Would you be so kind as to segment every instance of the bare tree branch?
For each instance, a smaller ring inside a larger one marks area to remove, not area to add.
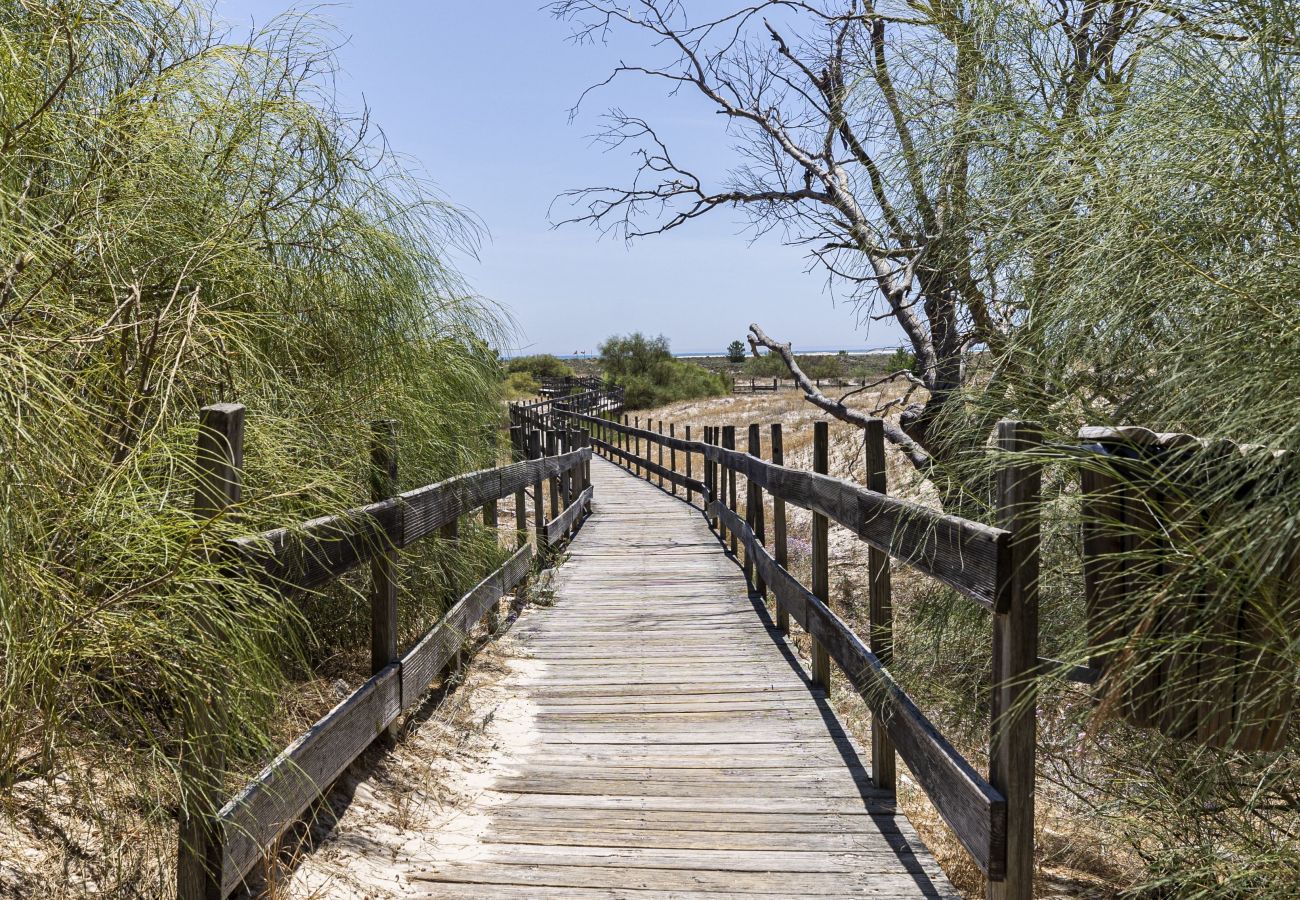
[[[874,417],[854,409],[843,402],[845,398],[836,401],[822,393],[800,368],[789,343],[778,342],[769,337],[758,324],[750,324],[748,338],[751,348],[756,353],[760,345],[779,355],[796,383],[804,393],[807,400],[834,417],[859,428],[865,427]],[[884,436],[905,454],[914,467],[923,472],[929,471],[933,463],[931,456],[896,424],[886,419],[884,423]]]

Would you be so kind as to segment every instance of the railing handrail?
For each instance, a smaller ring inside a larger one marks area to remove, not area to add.
[[[187,726],[186,769],[201,781],[198,795],[183,810],[178,851],[177,892],[179,900],[222,898],[238,887],[285,831],[361,753],[378,740],[391,740],[396,719],[419,701],[435,677],[459,657],[467,635],[485,616],[494,631],[500,599],[526,578],[533,560],[575,532],[591,503],[590,450],[579,431],[562,435],[567,452],[559,452],[556,432],[549,432],[545,454],[540,430],[526,449],[521,429],[511,429],[518,462],[459,475],[385,498],[396,478],[395,435],[392,422],[377,423],[372,460],[383,475],[371,488],[382,499],[344,512],[229,540],[224,545],[237,564],[279,590],[311,589],[369,560],[372,566],[372,676],[283,751],[231,800],[221,800],[225,764],[224,735],[212,724],[220,715],[215,708]],[[403,656],[397,652],[396,552],[437,532],[454,541],[461,516],[482,507],[485,526],[497,526],[497,502],[514,493],[519,549],[454,603]],[[198,441],[201,482],[195,500],[200,512],[212,515],[239,501],[244,408],[234,403],[204,408]],[[535,540],[528,542],[525,490],[533,487]],[[551,517],[545,516],[541,485],[551,483]]]

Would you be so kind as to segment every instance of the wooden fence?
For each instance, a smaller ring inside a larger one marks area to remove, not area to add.
[[[544,377],[541,381],[540,392],[543,397],[549,399],[565,397],[575,393],[612,390],[614,386],[599,376],[578,376],[571,375],[560,377]]]
[[[779,385],[779,378],[773,377],[769,385],[764,379],[761,383],[753,378],[745,379],[737,377],[733,381],[732,394],[770,392],[777,392]]]
[[[635,473],[694,499],[724,542],[740,558],[756,592],[775,598],[778,626],[788,631],[791,618],[812,638],[812,681],[828,687],[832,659],[872,711],[872,776],[878,788],[895,789],[895,753],[900,754],[953,832],[987,876],[992,898],[1032,897],[1035,745],[1034,680],[1043,667],[1061,664],[1039,658],[1037,605],[1039,468],[1033,465],[1008,465],[999,476],[999,528],[942,513],[886,494],[882,422],[866,429],[870,486],[865,488],[828,475],[828,424],[815,423],[813,473],[784,467],[781,425],[770,426],[770,461],[761,458],[761,426],[749,426],[745,451],[736,449],[736,428],[705,426],[703,440],[692,440],[689,428],[678,438],[675,426],[652,428],[560,408],[557,413],[585,426],[596,451]],[[893,650],[889,558],[897,559],[953,588],[993,615],[990,767],[983,775],[955,750],[888,672]],[[869,629],[865,640],[829,607],[828,528],[831,522],[847,528],[869,545]],[[797,505],[813,512],[812,585],[805,587],[788,570],[785,504]],[[1026,451],[1038,442],[1036,431],[1023,423],[1003,422],[998,427],[998,446],[1005,451]],[[763,494],[771,494],[773,513],[770,550]],[[746,499],[743,519],[738,511],[741,480]]]
[[[1085,589],[1093,668],[1114,673],[1103,686],[1119,715],[1135,726],[1155,729],[1172,738],[1241,751],[1271,751],[1281,748],[1296,701],[1295,663],[1288,663],[1284,629],[1276,620],[1300,577],[1300,553],[1289,534],[1238,536],[1244,513],[1254,502],[1284,492],[1283,479],[1294,477],[1292,460],[1285,454],[1262,447],[1133,427],[1085,427],[1078,435],[1088,457],[1081,467]],[[1137,642],[1161,650],[1127,666],[1107,666],[1116,653],[1132,653]],[[1219,541],[1232,541],[1231,554],[1224,554]],[[1212,561],[1211,571],[1196,567],[1200,560]]]
[[[395,422],[381,422],[374,425],[372,503],[346,512],[233,540],[223,549],[242,576],[260,578],[280,592],[312,589],[368,561],[371,568],[372,676],[289,746],[230,801],[221,796],[225,759],[220,703],[214,696],[203,713],[186,723],[187,751],[182,764],[200,793],[181,818],[177,882],[179,900],[220,900],[236,888],[276,845],[280,837],[361,753],[377,740],[391,740],[397,718],[417,704],[434,679],[458,660],[468,635],[484,618],[495,631],[500,599],[524,581],[535,558],[544,557],[576,530],[591,505],[590,450],[580,432],[511,429],[515,463],[470,473],[402,493],[395,493],[397,453]],[[485,526],[497,526],[497,501],[515,496],[516,551],[461,598],[404,654],[397,648],[397,553],[432,534],[455,540],[460,518],[481,508]],[[194,504],[199,515],[214,516],[240,501],[244,408],[236,403],[202,409],[198,447],[200,482]],[[534,506],[532,541],[528,529],[527,491],[531,488]],[[543,484],[549,484],[549,518],[544,507]],[[589,408],[604,408],[593,399]]]

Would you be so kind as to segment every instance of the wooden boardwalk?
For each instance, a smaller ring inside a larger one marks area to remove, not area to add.
[[[514,627],[530,671],[511,676],[503,688],[526,698],[534,712],[530,739],[507,747],[474,813],[485,821],[472,852],[431,860],[417,876],[423,896],[455,898],[719,898],[733,896],[948,897],[956,894],[889,797],[870,787],[867,755],[844,731],[762,609],[749,598],[741,571],[722,551],[698,512],[598,457],[591,463],[595,508],[556,574],[554,606],[530,609]]]

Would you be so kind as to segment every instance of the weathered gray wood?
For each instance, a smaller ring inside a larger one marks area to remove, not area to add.
[[[993,682],[991,700],[990,782],[1007,801],[1007,826],[1005,878],[990,878],[986,895],[992,900],[1030,900],[1033,895],[1034,853],[1034,804],[1036,756],[1036,679],[1038,672],[1038,610],[1040,465],[1016,459],[1001,468],[998,475],[998,523],[1011,534],[993,625]],[[997,432],[998,450],[1008,454],[1023,454],[1036,448],[1042,440],[1036,428],[1023,422],[999,421]]]
[[[775,598],[807,632],[822,644],[883,726],[925,792],[961,842],[989,877],[1001,877],[1005,860],[1006,800],[946,741],[867,647],[838,616],[753,541],[740,518],[715,502],[714,508],[754,548],[756,564],[761,568]]]
[[[996,598],[999,555],[1005,549],[1007,534],[1001,529],[936,511],[912,502],[877,494],[842,479],[785,468],[709,442],[695,443],[664,437],[664,441],[675,440],[678,449],[701,453],[706,460],[753,479],[773,496],[821,514],[855,532],[860,538],[919,570],[934,577],[991,610]],[[653,433],[626,427],[626,434],[653,439]]]
[[[552,478],[590,459],[589,448],[560,456],[550,456],[495,469],[471,473],[400,494],[396,498],[363,506],[339,515],[321,517],[300,524],[231,540],[232,551],[245,565],[282,590],[309,589],[347,571],[389,545],[409,546],[492,499],[504,497],[539,478]]]
[[[747,495],[746,518],[760,545],[765,542],[765,529],[764,502],[761,488],[755,482],[747,480]],[[747,436],[747,449],[749,454],[757,458],[761,458],[761,441],[760,426],[756,423],[750,423]],[[745,570],[756,592],[766,598],[766,587],[761,574],[756,572],[747,551],[746,555]]]
[[[677,448],[674,446],[670,446],[670,463],[669,468],[675,475],[677,472]],[[675,423],[669,423],[669,430],[668,435],[670,439],[675,439]],[[673,479],[671,485],[671,492],[674,497],[677,493],[677,480]],[[686,501],[689,503],[689,496]]]
[[[485,527],[494,533],[498,526],[498,501],[490,500],[483,508],[483,522]],[[489,634],[494,634],[498,631],[500,624],[500,614],[499,603],[495,601],[489,607],[486,615],[485,622]]]
[[[773,495],[773,541],[775,560],[778,566],[788,569],[788,555],[785,500],[777,495]],[[773,422],[770,427],[771,461],[774,466],[784,466],[782,424]],[[778,603],[776,621],[778,628],[785,634],[789,634],[789,614],[783,605]]]
[[[684,486],[689,489],[704,490],[704,486],[701,482],[691,480],[686,476],[660,467],[651,461],[634,456],[615,446],[593,438],[593,444],[604,452],[616,462],[627,462],[629,470],[634,464],[645,469],[648,474],[657,474],[662,478]]]
[[[589,505],[593,495],[592,488],[586,488],[573,503],[556,518],[547,525],[547,535],[548,543],[554,546],[563,540],[578,523]]]
[[[664,448],[663,435],[663,421],[661,418],[658,423],[657,434],[661,438],[657,443],[658,450],[657,455],[657,464],[660,472],[658,486],[663,489],[664,483],[664,479],[663,475],[664,469],[664,459],[663,452]]]
[[[398,565],[396,549],[390,545],[379,549],[371,558],[371,675],[377,674],[397,660],[398,598]],[[398,486],[397,423],[392,420],[380,420],[372,423],[371,454],[371,499],[375,502],[382,502],[396,495]],[[397,735],[391,725],[382,735],[382,739],[391,744]]]
[[[693,503],[693,491],[691,485],[691,481],[693,473],[692,469],[693,453],[688,450],[685,454],[686,501],[689,505]],[[688,424],[685,427],[684,437],[688,444],[691,442],[691,436],[692,426]],[[674,454],[677,450],[674,446]]]
[[[233,890],[263,858],[264,852],[340,774],[363,751],[396,719],[400,710],[400,665],[390,665],[367,681],[277,757],[219,813],[226,844],[220,888],[224,894]]]
[[[868,597],[869,647],[887,670],[892,663],[893,631],[891,574],[889,556],[880,548],[870,547],[868,553]],[[887,494],[887,462],[885,451],[883,422],[877,418],[869,421],[863,431],[867,488],[881,495]],[[895,751],[884,725],[873,717],[871,725],[873,782],[878,789],[891,790],[895,788],[896,770]]]
[[[466,639],[476,622],[482,618],[487,609],[526,577],[533,555],[533,547],[527,544],[520,548],[500,567],[481,581],[448,609],[441,620],[401,659],[400,689],[401,709],[407,709],[416,704],[432,682],[446,666]]]
[[[828,554],[829,520],[824,514],[814,511],[811,530],[811,586],[813,595],[829,607],[830,600],[829,585],[829,558]],[[828,473],[829,459],[829,437],[828,422],[818,420],[814,425],[813,458],[813,471],[824,476]],[[829,657],[825,647],[814,637],[811,648],[813,682],[830,691],[831,674]]]
[[[484,817],[488,827],[474,830],[474,846],[441,849],[406,870],[415,883],[427,876],[430,896],[659,896],[791,895],[791,883],[805,893],[839,897],[875,893],[893,897],[956,896],[889,798],[872,788],[864,752],[836,723],[820,691],[810,690],[782,648],[784,641],[755,609],[738,570],[729,565],[698,515],[655,487],[598,458],[591,469],[601,500],[555,571],[553,605],[527,609],[513,627],[518,646],[531,663],[507,675],[501,690],[532,708],[528,739],[502,743],[494,776],[465,814]]]
[[[737,495],[737,469],[733,467],[726,467],[725,472],[725,489],[727,508],[734,513],[738,510]],[[735,426],[728,425],[722,427],[722,444],[725,449],[735,452],[736,444]],[[738,553],[738,544],[736,535],[733,531],[729,537],[731,554],[736,557]]]
[[[178,836],[177,893],[179,900],[220,900],[224,895],[221,888],[222,861],[225,851],[224,832],[215,815],[221,803],[226,762],[225,737],[227,730],[220,695],[213,693],[195,699],[185,712],[181,765],[183,778],[191,793],[181,811]],[[239,503],[241,496],[245,407],[239,404],[215,404],[200,410],[196,457],[197,482],[193,505],[196,516],[211,519]],[[219,646],[224,638],[213,622],[204,620],[196,623],[208,640]],[[200,681],[214,691],[222,681],[215,671]]]
[[[544,510],[543,487],[544,482],[540,472],[533,484],[534,512],[534,542],[536,554],[544,559],[549,548],[546,526],[546,519]],[[534,460],[540,459],[544,452],[543,445],[544,439],[541,431],[534,430],[529,435],[529,456]]]
[[[527,508],[527,499],[526,488],[521,484],[515,492],[515,518],[517,541],[517,546],[521,547],[528,542]],[[514,462],[520,462],[526,460],[525,432],[521,426],[513,426],[510,430],[511,442]]]

